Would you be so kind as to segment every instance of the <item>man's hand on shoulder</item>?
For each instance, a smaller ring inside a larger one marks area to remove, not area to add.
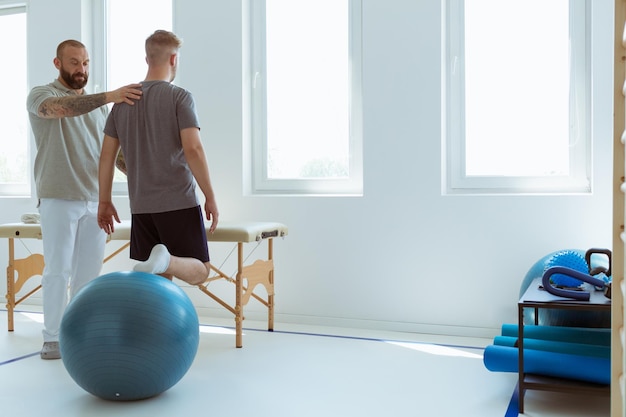
[[[140,100],[142,93],[141,84],[137,83],[133,83],[135,84],[130,84],[112,91],[106,93],[107,97],[107,102],[117,103],[126,103],[130,105],[134,105],[135,101]]]

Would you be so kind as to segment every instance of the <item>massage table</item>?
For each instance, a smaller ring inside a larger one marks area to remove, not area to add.
[[[243,308],[252,296],[268,308],[268,330],[273,332],[274,320],[274,284],[273,239],[277,237],[285,237],[288,233],[288,229],[284,224],[273,222],[233,222],[221,221],[216,229],[212,234],[207,231],[208,242],[235,242],[237,247],[237,271],[234,277],[228,275],[211,263],[211,274],[205,282],[196,287],[234,315],[236,332],[236,348],[242,347],[243,319],[244,321]],[[44,266],[44,258],[42,254],[36,253],[21,259],[15,259],[14,239],[42,239],[40,223],[8,223],[0,225],[0,238],[8,238],[7,295],[8,331],[14,331],[14,308],[40,289],[41,284],[16,300],[17,295],[28,280],[33,277],[42,275]],[[115,232],[108,236],[108,241],[127,241],[105,258],[103,262],[107,262],[130,246],[130,221],[127,220],[115,225]],[[244,265],[244,243],[267,241],[268,250],[266,259],[259,259],[249,265]],[[223,300],[210,289],[210,284],[217,280],[225,280],[235,285],[235,298],[234,305]],[[267,299],[255,294],[254,290],[257,285],[261,285],[266,289]]]

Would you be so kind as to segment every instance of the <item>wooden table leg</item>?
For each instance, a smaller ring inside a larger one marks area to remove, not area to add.
[[[273,266],[269,274],[269,279],[270,287],[272,290],[268,297],[268,331],[273,331],[274,325],[274,269]],[[273,240],[271,237],[268,241],[268,259],[269,261],[273,260]]]
[[[242,348],[242,340],[243,318],[244,320],[242,300],[243,286],[243,243],[238,241],[238,263],[236,279],[235,283],[236,287],[235,312],[236,336],[236,348]]]
[[[44,268],[44,256],[38,253],[32,254],[25,258],[15,259],[14,248],[14,243],[13,239],[9,239],[9,265],[7,268],[7,305],[8,331],[14,331],[14,315],[15,307],[33,294],[41,289],[41,284],[37,285],[36,287],[20,297],[19,299],[16,299],[17,293],[20,292],[26,282],[31,278],[35,276],[42,276]]]
[[[14,279],[15,275],[14,262],[14,238],[8,238],[9,255],[7,271],[7,292],[6,297],[7,303],[8,331],[14,331],[14,316],[15,300]]]

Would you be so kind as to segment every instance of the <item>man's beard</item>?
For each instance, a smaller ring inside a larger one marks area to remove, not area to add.
[[[78,90],[83,88],[87,83],[89,77],[88,73],[79,73],[71,74],[62,68],[60,70],[60,74],[62,78],[66,83],[68,85],[73,89]],[[82,75],[83,79],[77,79]]]

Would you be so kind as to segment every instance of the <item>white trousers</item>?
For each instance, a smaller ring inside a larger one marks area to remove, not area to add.
[[[44,322],[43,338],[45,342],[58,341],[60,324],[68,301],[87,283],[100,275],[106,242],[106,234],[97,224],[98,202],[75,201],[56,199],[41,199],[39,209],[42,234],[44,260],[45,264],[42,279]]]

